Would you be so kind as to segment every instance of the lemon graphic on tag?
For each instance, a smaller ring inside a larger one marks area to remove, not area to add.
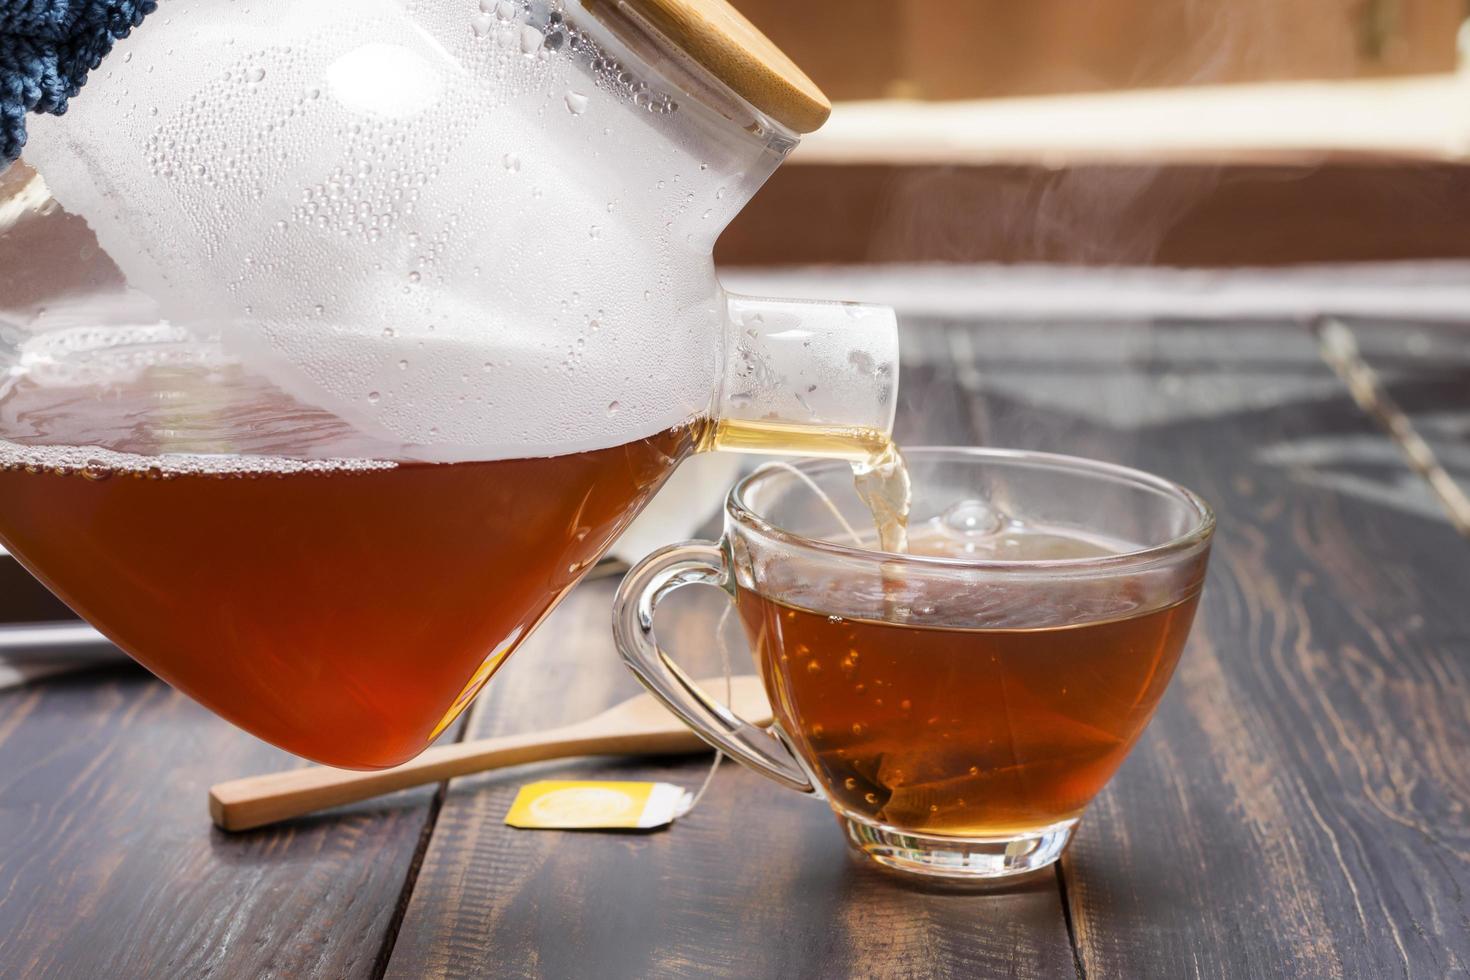
[[[531,815],[542,825],[597,825],[621,821],[637,815],[632,812],[638,803],[630,795],[616,790],[599,787],[568,787],[548,793],[534,800],[530,806]]]

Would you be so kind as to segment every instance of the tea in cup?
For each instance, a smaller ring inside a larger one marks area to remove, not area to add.
[[[1137,470],[1074,458],[988,449],[925,449],[907,453],[913,491],[906,553],[885,553],[857,529],[872,525],[846,463],[828,459],[764,468],[739,483],[729,495],[722,541],[675,546],[652,555],[630,573],[619,594],[615,622],[621,652],[644,683],[710,743],[795,789],[825,796],[856,848],[887,867],[960,879],[1005,877],[1049,866],[1064,850],[1086,806],[1118,769],[1152,716],[1180,657],[1201,591],[1214,524],[1209,506],[1187,490]],[[715,585],[732,595],[773,706],[777,724],[768,732],[746,724],[697,688],[655,643],[652,624],[657,603],[674,589],[693,584]]]

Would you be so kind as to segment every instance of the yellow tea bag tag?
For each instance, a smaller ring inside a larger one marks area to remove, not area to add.
[[[607,781],[539,781],[522,786],[505,818],[506,825],[524,829],[652,829],[666,825],[687,812],[692,804],[691,793],[678,786],[666,783]]]

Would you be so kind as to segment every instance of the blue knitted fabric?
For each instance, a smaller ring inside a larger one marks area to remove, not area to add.
[[[0,169],[18,157],[25,142],[25,116],[30,111],[64,114],[69,99],[78,94],[90,70],[95,69],[117,40],[124,37],[158,6],[156,0],[0,0]]]

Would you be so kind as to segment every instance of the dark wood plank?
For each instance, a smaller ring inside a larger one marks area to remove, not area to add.
[[[231,836],[212,829],[207,813],[206,788],[218,779],[298,765],[297,760],[240,732],[137,668],[117,667],[0,693],[0,977],[30,978],[372,977],[431,812],[432,788],[271,830]]]
[[[1352,402],[1317,355],[1310,333],[1290,326],[1058,325],[1021,329],[957,323],[948,330],[959,357],[982,351],[971,394],[978,428],[991,443],[1092,455],[1144,467],[1190,484],[1218,507],[1221,530],[1195,636],[1151,729],[1115,781],[1091,809],[1064,864],[1065,886],[1087,977],[1444,977],[1470,970],[1470,648],[1470,607],[1464,600],[1470,549],[1423,496],[1391,442]],[[1463,413],[1470,390],[1440,386],[1432,410]],[[1432,359],[1410,371],[1422,381],[1435,376]]]
[[[458,780],[451,786],[389,965],[387,977],[723,977],[964,976],[1063,977],[1074,969],[1056,882],[1050,875],[1003,894],[966,896],[904,883],[851,859],[826,804],[782,789],[727,762],[700,807],[667,831],[637,836],[511,830],[501,822],[518,787],[548,770],[516,771]],[[613,650],[608,623],[613,585],[585,584],[541,627],[489,688],[474,724],[478,736],[524,730],[584,717],[638,689]],[[911,441],[969,441],[967,407],[948,360],[942,333],[913,336],[916,357],[906,376],[903,438]],[[707,676],[721,671],[712,638],[724,599],[712,590],[707,595],[681,593],[661,613],[662,635],[689,668]],[[709,759],[574,763],[552,769],[563,778],[663,779],[695,787]],[[734,670],[752,670],[742,638],[732,637]]]

